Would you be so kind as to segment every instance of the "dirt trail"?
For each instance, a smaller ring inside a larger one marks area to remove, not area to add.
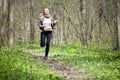
[[[50,57],[47,61],[43,60],[43,56],[41,54],[33,52],[34,51],[29,51],[34,57],[35,58],[40,61],[43,61],[44,62],[51,68],[55,71],[59,72],[65,79],[66,80],[78,80],[80,79],[76,79],[81,75],[82,76],[86,76],[86,77],[90,74],[87,73],[79,72],[79,68],[77,67],[71,66],[59,61],[57,61],[51,58]]]

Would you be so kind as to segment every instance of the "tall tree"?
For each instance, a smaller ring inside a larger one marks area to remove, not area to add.
[[[11,47],[14,43],[14,23],[13,14],[14,8],[13,4],[14,0],[8,0],[8,21],[9,23],[8,22],[9,26],[8,32],[9,30],[8,35],[9,36],[8,39],[9,39],[8,46]]]
[[[118,24],[117,28],[118,26],[117,35],[117,50],[120,50],[120,1],[118,0],[117,0],[116,4],[117,2],[117,26]]]
[[[0,47],[2,45],[6,45],[7,47],[8,43],[8,24],[9,20],[8,11],[9,11],[8,6],[8,0],[2,0],[1,3],[1,12],[2,10],[1,17],[1,21],[0,34]]]
[[[118,40],[117,38],[118,42],[117,50],[120,50],[120,16],[118,16]]]
[[[34,37],[35,32],[34,23],[34,1],[33,0],[29,0],[30,8],[30,43],[34,43],[34,39],[35,35]]]

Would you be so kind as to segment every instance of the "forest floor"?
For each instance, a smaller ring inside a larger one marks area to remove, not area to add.
[[[50,68],[56,72],[57,72],[61,73],[59,74],[63,76],[65,80],[78,80],[79,79],[79,75],[80,76],[88,77],[90,75],[88,73],[84,73],[79,71],[81,69],[78,67],[73,66],[63,63],[65,62],[55,60],[50,57],[49,58],[48,60],[44,60],[43,58],[44,56],[39,53],[35,52],[31,50],[29,50],[29,53],[33,55],[33,57],[37,59],[39,61],[47,64]]]
[[[30,45],[26,48],[22,48],[19,46],[15,46],[9,49],[5,47],[0,48],[0,80],[119,80],[120,78],[120,52],[118,51],[111,51],[111,49],[98,48],[94,47],[86,47],[72,46],[74,45],[68,46],[51,46],[51,48],[49,56],[50,56],[47,61],[43,60],[45,50],[44,48],[40,48],[39,45]]]

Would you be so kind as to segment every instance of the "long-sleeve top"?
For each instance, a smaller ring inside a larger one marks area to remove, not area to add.
[[[45,26],[44,23],[45,17],[43,16],[41,16],[39,20],[38,27],[39,25],[39,29],[43,31]],[[54,25],[55,27],[56,23],[54,23],[54,21],[53,17],[48,17],[50,18],[46,18],[51,20],[51,25],[52,29],[54,29]]]

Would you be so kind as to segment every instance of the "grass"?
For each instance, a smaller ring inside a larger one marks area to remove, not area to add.
[[[119,80],[120,78],[120,52],[118,51],[112,51],[111,49],[107,49],[96,47],[91,47],[75,46],[68,45],[64,46],[55,46],[51,47],[50,52],[50,54],[49,55],[53,57],[55,59],[60,61],[64,61],[66,64],[70,64],[71,65],[80,67],[80,71],[90,73],[90,74],[89,78],[85,78],[88,79],[91,77],[91,78],[97,80]],[[29,46],[28,49],[33,49],[34,47],[34,51],[41,53],[45,52],[44,51],[44,48],[39,49],[38,45],[33,45],[35,46]]]
[[[86,76],[86,78],[84,78],[81,76],[80,75],[80,80],[88,80],[92,79],[97,80],[119,80],[120,78],[120,52],[118,51],[113,51],[109,49],[107,49],[96,47],[86,47],[74,45],[67,45],[63,46],[52,46],[50,50],[50,54],[49,55],[56,60],[62,61],[66,63],[67,64],[80,67],[80,71],[83,72],[91,74],[89,75],[91,76]],[[21,49],[21,48],[17,46],[13,46],[15,47],[8,49],[4,47],[0,48],[0,80],[63,80],[63,78],[57,73],[56,72],[51,70],[45,63],[39,62],[35,59],[29,54]],[[44,53],[44,49],[46,48],[40,48],[38,44],[32,44],[34,45],[29,45],[28,44],[27,49],[32,49],[37,52],[45,54]]]
[[[53,71],[48,67],[47,66],[47,65],[41,62],[39,62],[36,60],[29,54],[18,47],[15,46],[15,47],[8,49],[4,47],[0,48],[0,80],[63,80],[63,78],[57,73]]]

